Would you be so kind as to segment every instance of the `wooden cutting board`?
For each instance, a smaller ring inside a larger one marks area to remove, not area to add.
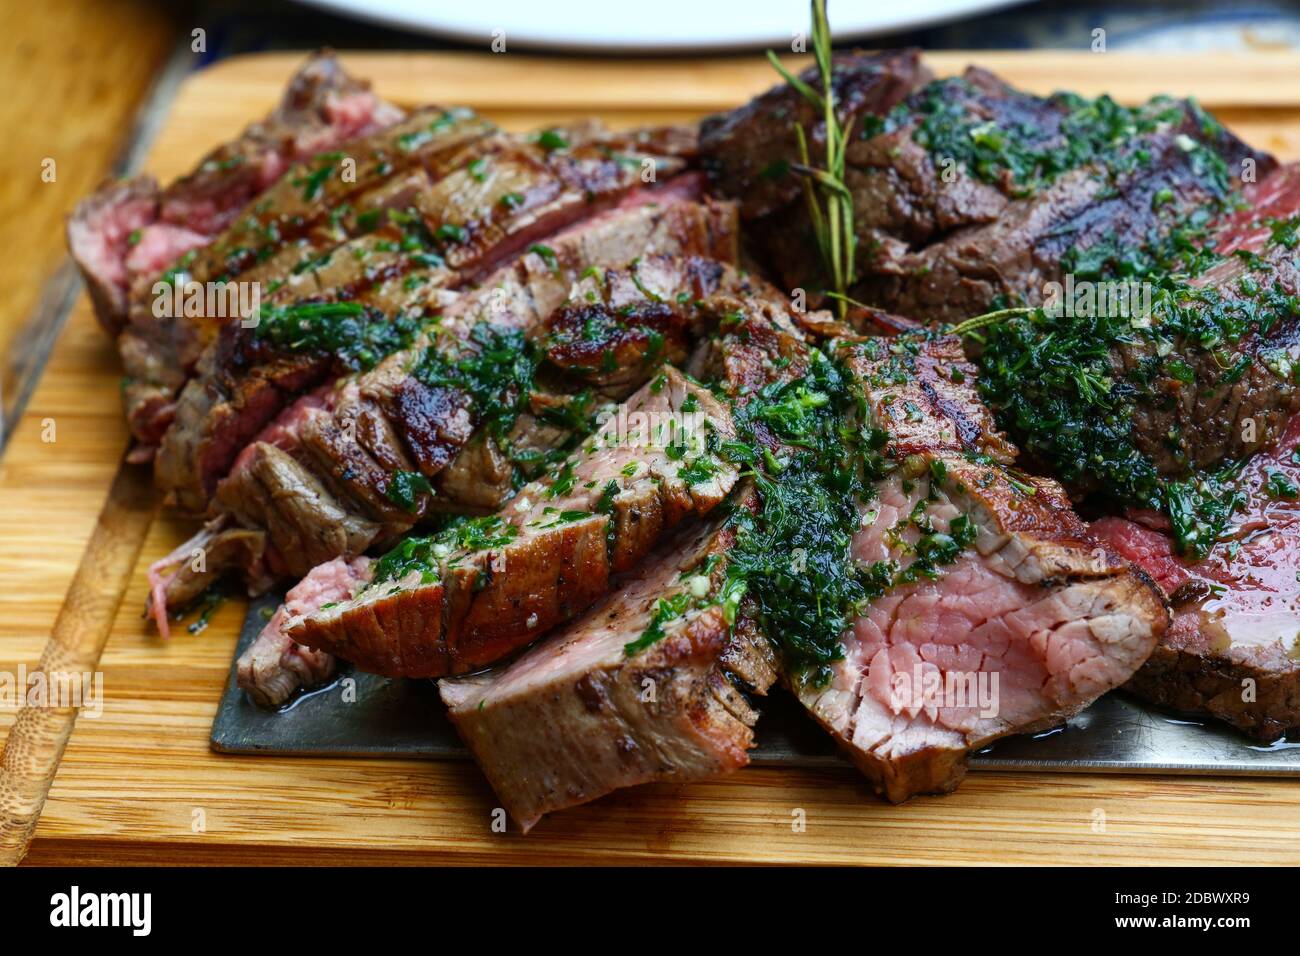
[[[1041,773],[975,773],[955,795],[891,806],[876,799],[852,769],[748,769],[713,782],[636,788],[548,818],[529,835],[492,832],[494,796],[475,768],[469,764],[336,758],[237,757],[213,753],[207,742],[244,609],[241,601],[228,602],[202,634],[160,640],[141,619],[146,566],[192,533],[189,523],[158,514],[143,475],[117,465],[128,438],[117,406],[117,359],[82,299],[0,464],[0,672],[34,665],[43,652],[91,668],[97,654],[105,685],[102,715],[81,717],[57,760],[66,714],[0,710],[0,735],[11,734],[0,775],[0,861],[17,859],[44,791],[43,773],[57,765],[26,861],[34,863],[589,863],[593,862],[1038,863],[1300,863],[1300,786],[1280,780]],[[470,105],[510,129],[524,129],[595,113],[615,125],[686,120],[738,104],[774,81],[760,56],[709,60],[594,61],[469,54],[354,54],[343,60],[390,99]],[[1174,56],[1034,53],[929,56],[938,73],[956,72],[974,60],[1032,91],[1071,89],[1133,101],[1157,92],[1196,96],[1246,139],[1287,159],[1300,159],[1300,55]],[[270,108],[299,56],[276,54],[228,60],[193,76],[182,89],[151,154],[149,169],[166,180],[188,169],[200,154]]]

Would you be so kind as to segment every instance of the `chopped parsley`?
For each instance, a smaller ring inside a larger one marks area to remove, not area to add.
[[[386,356],[411,345],[422,327],[422,321],[404,313],[392,318],[376,309],[352,302],[321,303],[304,302],[283,306],[262,306],[254,332],[254,338],[286,352],[324,352],[332,355],[345,367],[352,370],[369,370]]]
[[[420,494],[433,494],[433,488],[426,477],[418,472],[399,470],[390,477],[385,493],[386,497],[409,513],[415,513],[418,509]]]
[[[428,536],[406,537],[375,562],[370,587],[403,578],[414,571],[420,573],[422,584],[438,581],[442,562],[457,552],[470,552],[502,547],[514,540],[519,529],[495,515],[477,518],[459,516],[450,519],[439,533]]]
[[[567,149],[570,145],[566,138],[558,131],[554,129],[549,129],[542,132],[537,136],[536,141],[538,145],[548,152],[556,150]]]
[[[1292,500],[1300,497],[1300,487],[1287,475],[1280,471],[1273,470],[1268,472],[1268,479],[1265,486],[1266,492],[1270,498]]]

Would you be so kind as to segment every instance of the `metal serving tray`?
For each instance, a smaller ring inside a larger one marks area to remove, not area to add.
[[[341,679],[324,688],[302,695],[279,710],[265,710],[252,704],[235,684],[234,665],[212,731],[212,746],[220,752],[241,754],[390,756],[438,759],[468,759],[467,753],[445,713],[433,681],[388,679],[358,671],[342,675],[355,680],[355,702],[346,702]],[[1112,771],[1117,772],[1300,776],[1300,736],[1259,746],[1227,727],[1180,718],[1156,710],[1128,696],[1112,692],[1062,727],[1039,735],[1007,738],[971,757],[972,768],[990,770]],[[770,766],[823,767],[842,764],[829,738],[805,715],[790,695],[777,691],[763,705],[752,763]],[[250,604],[235,657],[251,643],[281,598],[269,595]]]

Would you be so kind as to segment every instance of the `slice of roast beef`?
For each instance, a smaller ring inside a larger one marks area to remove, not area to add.
[[[115,334],[127,319],[128,292],[135,276],[155,277],[187,252],[198,247],[225,228],[243,206],[273,183],[293,161],[325,151],[345,140],[391,125],[403,117],[403,111],[371,94],[367,84],[348,75],[328,51],[311,57],[293,76],[278,107],[263,120],[248,127],[238,139],[207,154],[194,171],[163,189],[150,176],[109,184],[79,204],[68,222],[68,241],[73,258],[81,269],[101,324]]]
[[[953,789],[964,776],[967,754],[1002,736],[1054,727],[1130,677],[1144,663],[1167,623],[1167,613],[1155,587],[1090,534],[1055,483],[1018,474],[1006,463],[1012,451],[993,429],[991,418],[974,396],[974,369],[963,361],[959,340],[928,340],[913,353],[874,341],[842,347],[840,354],[861,390],[868,424],[885,434],[884,454],[894,467],[876,486],[851,547],[854,561],[874,584],[875,594],[843,638],[844,652],[825,683],[793,677],[798,697],[885,797],[894,801]]]
[[[612,594],[502,668],[467,677],[439,681],[440,693],[459,732],[512,817],[527,831],[545,814],[590,801],[617,789],[653,781],[685,782],[746,766],[757,714],[745,695],[765,693],[777,675],[772,650],[746,615],[730,623],[717,595],[725,580],[724,561],[733,536],[720,519],[708,519],[658,550],[634,574],[622,576]]]
[[[524,486],[514,503],[495,516],[454,526],[443,536],[405,540],[374,565],[371,583],[352,600],[294,620],[287,631],[295,641],[345,657],[362,668],[390,676],[436,676],[468,672],[502,659],[554,626],[575,617],[607,592],[611,574],[632,568],[688,516],[708,513],[724,499],[736,481],[737,471],[709,449],[732,436],[728,409],[708,390],[669,367],[621,406],[600,430],[546,479]]]
[[[333,601],[347,600],[367,579],[368,559],[363,557],[350,560],[338,559],[320,565],[288,592],[284,601],[252,643],[236,661],[237,682],[258,705],[269,707],[281,705],[300,688],[309,688],[333,677],[337,662],[331,655],[307,648],[288,639],[284,624],[295,616],[310,613]]]
[[[1190,562],[1177,554],[1167,531],[1124,518],[1110,516],[1093,523],[1092,532],[1156,580],[1173,606],[1173,622],[1148,662],[1126,686],[1156,704],[1176,710],[1213,716],[1260,740],[1271,741],[1300,724],[1300,587],[1296,583],[1300,561],[1300,417],[1296,415],[1271,448],[1252,457],[1233,483],[1244,499],[1227,534],[1201,562]]]

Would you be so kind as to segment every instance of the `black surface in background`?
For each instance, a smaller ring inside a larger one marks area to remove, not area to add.
[[[130,950],[155,943],[226,945],[259,952],[320,946],[328,953],[355,942],[373,948],[410,933],[427,933],[429,946],[445,945],[449,934],[471,935],[495,951],[515,941],[536,947],[570,944],[576,932],[587,946],[637,951],[681,946],[680,938],[705,920],[742,943],[767,921],[700,912],[702,902],[727,902],[730,909],[770,911],[786,936],[809,936],[821,945],[842,940],[861,946],[865,921],[883,923],[871,936],[891,935],[933,946],[999,948],[1022,942],[1055,949],[1063,935],[1076,950],[1081,942],[1105,938],[1185,944],[1190,936],[1217,947],[1233,947],[1290,929],[1293,892],[1286,877],[1275,870],[1079,869],[1000,869],[982,876],[978,869],[803,870],[686,868],[633,870],[587,867],[546,873],[545,884],[525,869],[460,870],[442,880],[392,867],[335,873],[312,869],[28,869],[0,871],[6,943],[13,948],[31,940],[108,943]],[[54,894],[69,894],[75,884],[81,893],[149,893],[150,936],[134,937],[130,928],[53,928],[49,923]],[[1159,930],[1116,926],[1117,917],[1249,918],[1250,927]],[[1185,902],[1192,892],[1236,895],[1233,902]],[[1156,902],[1144,904],[1121,900],[1120,896],[1154,895]],[[1177,904],[1159,903],[1164,893],[1178,894]]]

